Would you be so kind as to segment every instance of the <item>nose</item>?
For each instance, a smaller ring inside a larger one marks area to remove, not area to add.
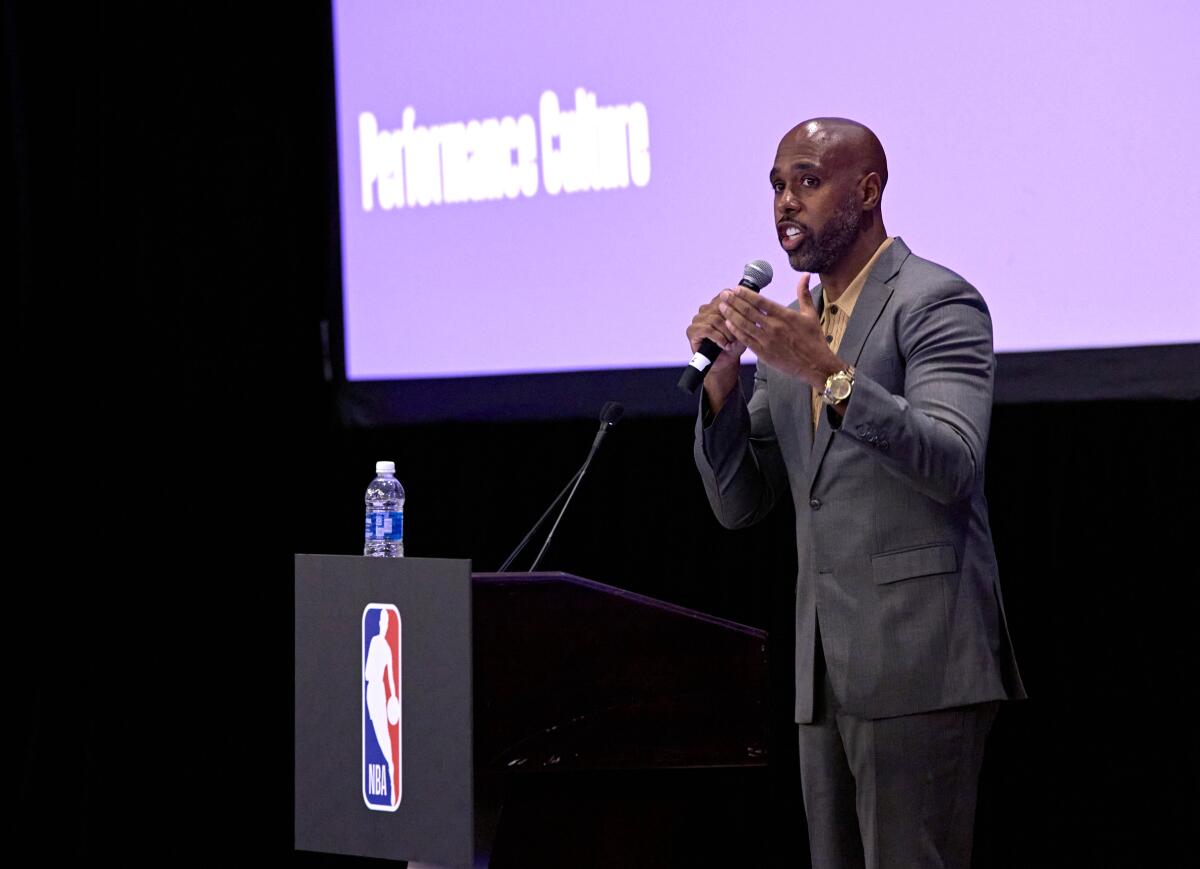
[[[790,214],[798,210],[799,204],[799,199],[794,195],[790,186],[785,186],[784,189],[780,194],[777,201],[777,207],[780,214]]]

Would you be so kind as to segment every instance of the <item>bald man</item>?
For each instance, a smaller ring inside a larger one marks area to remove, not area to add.
[[[696,461],[715,515],[729,529],[757,523],[789,487],[795,506],[799,569],[796,588],[795,704],[801,776],[814,868],[969,867],[978,778],[984,744],[1000,700],[1025,696],[1006,626],[984,492],[984,465],[992,399],[994,360],[989,312],[980,294],[958,274],[919,257],[884,229],[881,202],[888,175],[884,149],[870,129],[848,119],[816,118],[798,125],[782,138],[770,173],[777,238],[800,277],[794,301],[785,306],[741,288],[726,290],[700,308],[686,332],[694,352],[705,337],[723,348],[705,380],[695,440]],[[746,401],[738,377],[739,359],[748,346],[759,358],[753,395]],[[810,273],[821,280],[810,292]]]

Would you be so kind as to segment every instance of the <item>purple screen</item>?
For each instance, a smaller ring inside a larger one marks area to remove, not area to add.
[[[846,4],[687,2],[464,3],[339,0],[334,11],[347,377],[360,380],[681,365],[691,356],[683,332],[698,306],[737,281],[747,260],[766,258],[777,275],[765,294],[781,302],[794,298],[796,279],[775,237],[768,174],[780,136],[807,116],[836,115],[863,121],[879,135],[888,153],[890,180],[882,203],[886,226],[918,254],[959,272],[983,292],[991,307],[997,351],[1200,342],[1200,305],[1192,274],[1200,197],[1195,144],[1200,135],[1200,6],[1183,1],[975,4],[937,0]]]

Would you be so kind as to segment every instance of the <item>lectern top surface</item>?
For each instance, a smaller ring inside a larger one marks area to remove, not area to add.
[[[761,639],[766,639],[766,631],[642,594],[563,572],[542,571],[531,573],[501,573],[479,572],[470,574],[475,587],[522,584],[557,583],[586,589],[626,600],[630,602],[716,625]]]

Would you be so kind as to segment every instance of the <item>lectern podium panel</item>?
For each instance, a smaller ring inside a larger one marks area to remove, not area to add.
[[[540,771],[654,769],[762,765],[765,748],[766,652],[764,632],[617,588],[562,573],[474,575],[475,728],[477,771],[519,774]]]
[[[470,561],[457,560],[297,555],[295,577],[295,845],[297,849],[465,867],[473,864],[474,838]],[[381,639],[379,622],[388,622]]]
[[[503,795],[513,782],[568,783],[573,775],[644,775],[656,771],[763,767],[766,759],[766,640],[764,632],[568,574],[471,574],[469,561],[298,555],[296,559],[295,848],[305,850],[413,861],[450,867],[487,866]]]

